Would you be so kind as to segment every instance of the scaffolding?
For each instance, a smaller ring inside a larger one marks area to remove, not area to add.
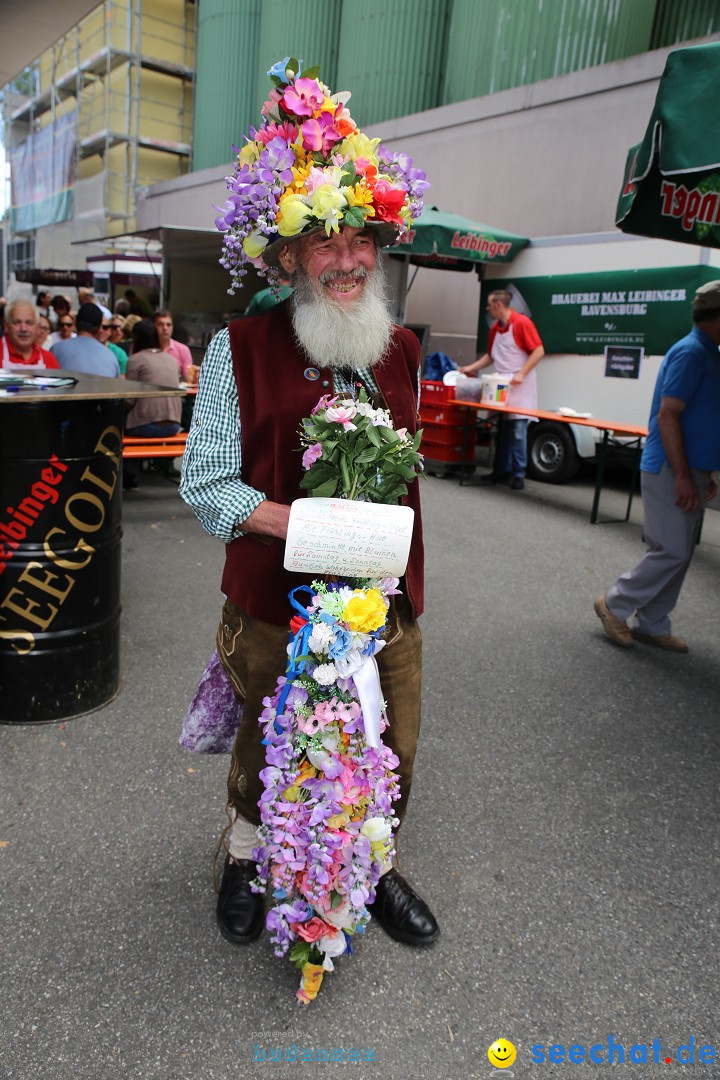
[[[2,99],[7,150],[69,113],[75,113],[75,215],[95,219],[95,235],[122,234],[133,230],[138,189],[184,173],[190,168],[195,56],[195,3],[190,0],[105,0],[33,63],[23,79],[28,93],[22,96],[6,87]],[[10,235],[10,243],[21,238]]]

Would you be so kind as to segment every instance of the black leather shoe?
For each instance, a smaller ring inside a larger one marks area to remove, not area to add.
[[[524,486],[525,487],[523,478],[519,477],[513,477],[510,486],[512,490],[524,490]]]
[[[398,941],[415,946],[429,944],[439,936],[440,931],[437,923],[427,904],[417,895],[397,870],[393,869],[381,877],[376,888],[376,898],[373,904],[367,906],[372,918],[377,920],[388,935]]]
[[[492,472],[490,473],[484,474],[479,477],[479,484],[486,486],[501,484],[507,484],[510,480],[510,474],[496,474]]]
[[[253,893],[249,883],[258,875],[255,863],[249,860],[239,860],[233,863],[227,858],[225,864],[217,902],[216,916],[218,928],[226,939],[236,944],[245,944],[254,941],[261,934],[265,921],[263,893]]]

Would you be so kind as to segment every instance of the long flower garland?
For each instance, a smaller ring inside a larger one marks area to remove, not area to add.
[[[287,674],[279,679],[273,697],[265,699],[260,721],[263,726],[267,765],[260,775],[265,789],[260,801],[259,845],[253,854],[259,865],[258,888],[271,888],[275,904],[265,920],[278,956],[288,955],[303,973],[297,1000],[306,1004],[315,998],[325,971],[333,971],[333,958],[352,952],[351,935],[363,932],[369,918],[366,905],[374,900],[377,881],[394,854],[392,802],[400,796],[396,757],[384,744],[369,745],[359,692],[353,676],[381,650],[390,596],[398,592],[395,577],[354,587],[313,581],[310,604],[296,616],[290,625],[295,635]],[[386,719],[383,712],[379,732],[385,729]]]
[[[290,623],[289,665],[261,713],[267,764],[260,774],[264,787],[260,802],[259,843],[253,854],[258,865],[257,890],[270,889],[274,902],[265,919],[277,956],[288,956],[303,973],[297,999],[306,1005],[316,997],[325,971],[332,971],[334,958],[352,952],[352,936],[365,930],[378,879],[394,857],[394,830],[399,823],[391,806],[400,795],[396,755],[381,742],[387,722],[374,659],[382,649],[391,596],[399,594],[397,577],[348,583],[315,581],[292,591],[290,599],[296,613]],[[357,402],[323,397],[300,429],[306,487],[312,494],[360,496],[373,501],[398,502],[423,463],[418,450],[420,438],[393,429],[389,412],[371,407],[362,391]],[[301,603],[298,594],[310,593]]]

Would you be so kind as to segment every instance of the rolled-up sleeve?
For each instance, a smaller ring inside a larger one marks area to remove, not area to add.
[[[198,391],[183,461],[180,495],[193,510],[205,530],[227,543],[243,533],[240,525],[256,507],[265,500],[266,495],[242,482],[241,475],[241,431],[236,382],[233,371],[229,333],[225,328],[211,341],[200,369]]]

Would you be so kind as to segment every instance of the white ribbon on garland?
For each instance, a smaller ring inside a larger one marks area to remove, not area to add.
[[[366,741],[370,747],[379,748],[381,744],[380,735],[380,727],[382,712],[382,698],[379,672],[375,656],[364,657],[364,663],[352,674],[363,715]]]

